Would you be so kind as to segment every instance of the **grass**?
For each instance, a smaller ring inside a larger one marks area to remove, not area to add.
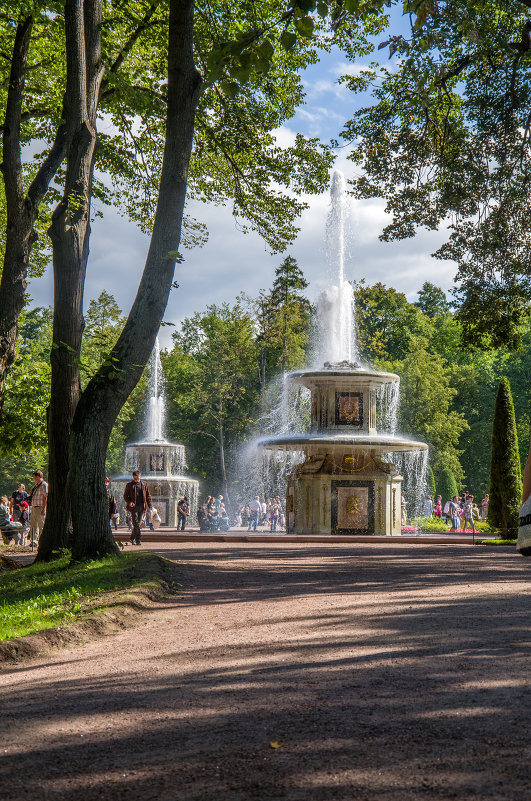
[[[90,562],[70,564],[68,555],[51,563],[38,563],[21,569],[0,571],[0,641],[32,633],[70,621],[86,613],[105,608],[108,598],[97,596],[113,591],[134,588],[160,578],[156,558],[152,554],[132,553]]]
[[[446,524],[444,519],[436,518],[417,517],[409,521],[409,525],[416,525],[420,530],[428,532],[446,533],[450,530],[450,525]],[[495,533],[488,522],[484,521],[475,521],[476,531],[480,534]],[[468,532],[470,532],[470,528],[468,528]],[[461,519],[460,521],[460,528],[461,526]]]
[[[480,540],[476,544],[483,545],[516,545],[517,539],[504,539],[499,538],[495,539]]]

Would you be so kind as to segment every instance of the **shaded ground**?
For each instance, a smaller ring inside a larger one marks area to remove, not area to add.
[[[0,782],[2,801],[17,799],[159,799],[163,801],[281,801],[317,801],[363,799],[394,801],[440,798],[526,800],[530,798],[529,744],[531,739],[530,632],[530,562],[508,549],[416,545],[259,546],[254,544],[188,545],[152,549],[182,561],[183,593],[143,615],[137,627],[0,672],[1,759]]]

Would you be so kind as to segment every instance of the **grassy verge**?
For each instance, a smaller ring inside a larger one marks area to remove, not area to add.
[[[419,517],[412,519],[409,523],[409,525],[416,526],[423,531],[433,533],[449,533],[450,525],[446,524],[443,519]],[[476,530],[478,534],[495,533],[487,521],[475,521]],[[470,534],[470,527],[468,531]]]
[[[481,545],[506,545],[504,546],[511,545],[516,545],[517,539],[505,539],[497,538],[495,539],[478,540],[476,544]]]
[[[150,553],[131,553],[96,561],[70,565],[68,557],[46,564],[41,563],[18,569],[0,572],[0,641],[36,632],[68,622],[87,613],[105,608],[110,602],[110,592],[144,586],[161,580],[161,560]]]

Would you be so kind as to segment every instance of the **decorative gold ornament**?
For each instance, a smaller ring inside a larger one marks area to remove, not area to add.
[[[345,508],[346,512],[349,517],[354,518],[360,514],[361,510],[361,504],[359,498],[353,496],[349,496],[346,500]]]

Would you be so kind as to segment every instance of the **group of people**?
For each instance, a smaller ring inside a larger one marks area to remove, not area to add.
[[[248,531],[256,531],[258,526],[267,526],[273,532],[285,529],[285,513],[283,505],[279,496],[261,501],[258,495],[252,501],[244,506],[240,507],[235,517],[234,525],[238,527],[247,527]]]
[[[217,497],[209,495],[205,501],[198,510],[197,515],[199,526],[201,532],[230,531],[230,520],[224,502],[224,496],[220,494]]]
[[[46,514],[48,495],[48,484],[44,481],[42,471],[36,470],[33,474],[34,485],[28,493],[24,484],[19,484],[18,488],[12,494],[10,498],[6,495],[0,496],[0,530],[5,544],[36,545],[43,530]]]
[[[464,490],[460,496],[455,496],[443,505],[442,495],[437,495],[434,502],[431,496],[427,496],[424,506],[424,517],[444,518],[447,524],[451,524],[450,532],[465,531],[469,526],[475,534],[477,522],[486,520],[488,515],[489,495],[485,494],[480,506],[474,501],[474,496]]]

